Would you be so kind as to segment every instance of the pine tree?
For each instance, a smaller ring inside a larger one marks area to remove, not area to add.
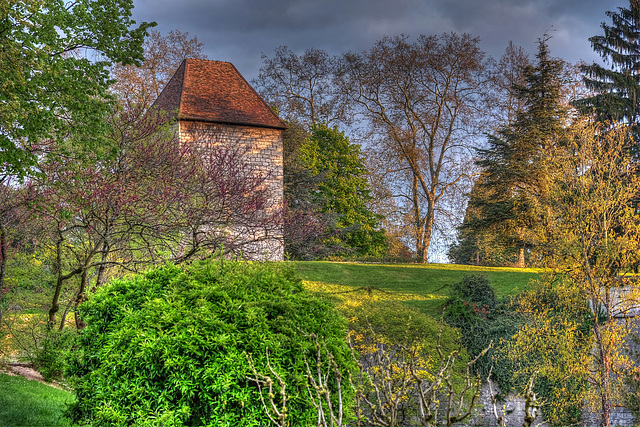
[[[608,11],[606,15],[611,19],[613,25],[601,24],[604,34],[592,37],[589,40],[595,52],[599,54],[609,66],[608,68],[595,63],[581,67],[585,75],[584,79],[585,85],[596,94],[575,102],[575,106],[587,114],[594,110],[599,118],[604,121],[621,122],[631,124],[638,143],[640,116],[640,0],[629,0],[629,8],[619,7],[617,12]]]
[[[561,137],[568,111],[562,104],[562,76],[564,64],[561,60],[550,58],[546,36],[538,42],[537,64],[524,69],[525,83],[515,88],[517,97],[523,101],[524,108],[517,114],[513,123],[500,129],[497,134],[489,137],[487,149],[479,150],[479,159],[476,163],[484,169],[481,190],[469,202],[469,209],[475,210],[476,214],[470,218],[465,227],[477,233],[492,233],[517,250],[518,256],[516,264],[523,268],[525,264],[525,253],[534,248],[542,236],[541,210],[547,197],[551,171],[547,160]]]

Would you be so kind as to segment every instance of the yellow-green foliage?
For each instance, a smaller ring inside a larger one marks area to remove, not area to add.
[[[626,315],[637,303],[640,292],[639,281],[623,277],[640,264],[640,219],[637,208],[637,198],[640,191],[640,177],[637,160],[630,155],[637,145],[629,139],[629,129],[624,126],[605,127],[584,121],[576,122],[571,128],[564,146],[553,158],[554,180],[550,188],[548,231],[549,265],[566,278],[568,286],[575,288],[579,299],[587,301],[595,314],[590,325],[593,341],[591,351],[589,383],[595,407],[602,415],[602,424],[609,424],[612,407],[621,401],[620,391],[623,385],[624,373],[633,374],[634,368],[625,353],[628,337],[635,332]]]
[[[522,315],[523,323],[512,339],[507,342],[503,350],[513,365],[516,388],[522,389],[532,376],[536,377],[534,389],[542,399],[544,417],[552,424],[572,424],[579,421],[585,399],[589,394],[588,380],[590,376],[592,340],[590,333],[591,315],[582,292],[569,281],[561,278],[557,283],[553,284],[550,276],[546,282],[541,282],[537,288],[524,292],[520,295],[514,308]]]
[[[461,346],[458,332],[431,317],[402,305],[397,301],[368,302],[344,308],[349,320],[350,333],[349,337],[353,347],[359,356],[359,360],[364,376],[360,391],[366,404],[360,415],[370,422],[388,425],[399,425],[419,419],[419,391],[433,386],[434,394],[426,411],[434,416],[449,394],[464,394],[468,402],[474,393],[465,391],[467,354]],[[448,371],[442,369],[447,363],[451,363],[450,390],[444,378]],[[424,420],[435,421],[427,415]]]
[[[284,379],[289,400],[287,422],[294,426],[316,424],[316,412],[308,397],[305,361],[316,365],[315,348],[308,335],[320,336],[342,373],[354,364],[345,340],[346,322],[328,303],[304,290],[300,282],[284,263],[267,264],[234,262],[220,259],[195,263],[183,268],[169,265],[126,280],[116,280],[101,289],[79,308],[88,325],[83,333],[70,371],[78,401],[70,411],[74,421],[102,425],[265,425],[269,422],[262,403],[266,390],[259,391],[248,362],[248,355],[253,361],[253,367],[260,373],[269,374],[271,366]],[[343,396],[346,407],[350,407],[350,393],[345,389]]]

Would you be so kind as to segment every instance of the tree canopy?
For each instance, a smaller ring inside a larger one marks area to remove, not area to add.
[[[131,18],[133,0],[78,0],[71,2],[60,0],[9,0],[0,3],[0,163],[3,173],[25,175],[36,162],[35,152],[47,139],[60,140],[75,132],[95,136],[88,143],[96,143],[105,125],[102,116],[109,108],[105,101],[109,98],[107,92],[110,81],[107,68],[114,63],[140,64],[142,60],[142,43],[148,29],[156,24],[144,22],[138,25]]]
[[[359,146],[350,142],[343,132],[337,129],[318,125],[313,130],[307,144],[301,147],[303,161],[314,175],[322,175],[323,177],[318,186],[318,195],[322,200],[322,210],[327,213],[337,214],[336,226],[343,231],[339,238],[344,245],[360,254],[378,254],[383,252],[386,245],[384,231],[380,229],[380,216],[375,214],[366,205],[372,198],[366,176],[367,171],[362,160]]]
[[[172,30],[165,36],[158,31],[152,30],[149,37],[144,40],[143,48],[144,62],[139,66],[135,64],[117,63],[110,70],[112,76],[116,81],[110,86],[110,90],[121,100],[129,102],[140,103],[146,107],[150,106],[160,94],[184,59],[188,58],[207,59],[202,52],[203,44],[199,42],[197,36],[189,37],[189,33],[176,30]]]
[[[611,25],[602,22],[603,35],[594,36],[589,39],[594,51],[604,59],[608,67],[596,63],[586,64],[581,67],[584,74],[584,82],[588,89],[593,91],[592,95],[576,101],[574,104],[584,112],[589,113],[593,110],[602,121],[622,122],[632,124],[632,130],[635,134],[638,142],[640,116],[640,0],[629,0],[629,7],[619,7],[617,12],[609,11],[605,14],[611,19]]]
[[[367,171],[361,157],[360,146],[351,143],[344,133],[335,128],[316,124],[304,140],[300,141],[295,148],[289,146],[289,154],[285,163],[285,196],[289,210],[299,223],[290,222],[286,240],[288,253],[297,258],[305,258],[336,253],[366,255],[380,255],[386,250],[386,240],[380,226],[381,216],[373,213],[367,205],[372,199],[366,175]],[[306,243],[295,238],[295,232],[300,233],[302,225],[310,231],[304,234]],[[322,251],[315,242],[326,248]]]
[[[475,192],[469,203],[470,209],[478,211],[468,219],[466,227],[475,231],[489,230],[511,241],[511,246],[518,248],[519,254],[517,265],[524,266],[526,249],[531,249],[540,239],[540,211],[548,195],[551,170],[547,159],[561,139],[568,111],[562,104],[562,78],[563,62],[550,57],[546,39],[541,39],[536,65],[524,69],[525,84],[516,88],[517,98],[523,102],[523,109],[516,114],[516,120],[489,137],[489,146],[485,149],[480,149],[477,164],[483,168],[484,179],[480,186],[482,190]]]
[[[346,110],[346,106],[332,81],[335,71],[336,59],[329,56],[326,51],[315,49],[307,49],[303,55],[297,55],[286,46],[281,46],[275,49],[275,53],[272,59],[263,54],[263,65],[260,69],[259,77],[254,82],[261,94],[268,102],[277,107],[279,113],[289,120],[294,120],[309,127],[322,123],[334,125],[338,122],[350,122]]]
[[[411,43],[405,36],[386,37],[366,52],[345,54],[341,59],[337,77],[338,84],[368,127],[374,149],[373,153],[384,167],[378,175],[383,178],[376,184],[388,186],[399,215],[399,220],[408,231],[419,260],[426,263],[438,216],[450,213],[447,207],[452,197],[459,192],[469,176],[471,137],[480,131],[485,95],[489,85],[484,73],[484,54],[478,46],[479,40],[468,35],[444,34],[436,36],[421,36]]]

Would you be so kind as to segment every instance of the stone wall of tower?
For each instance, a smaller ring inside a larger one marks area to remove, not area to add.
[[[258,173],[267,177],[264,184],[268,186],[270,210],[281,210],[283,203],[283,130],[263,127],[246,126],[182,120],[179,124],[179,138],[182,143],[193,144],[205,151],[213,147],[221,147],[239,151],[242,155],[242,159]],[[263,236],[260,242],[249,245],[244,252],[247,258],[258,260],[280,261],[284,259],[284,248],[282,228],[275,232],[271,231],[269,236]],[[243,234],[246,230],[233,230],[237,234]]]

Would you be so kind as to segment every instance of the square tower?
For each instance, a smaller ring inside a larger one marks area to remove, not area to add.
[[[286,125],[271,109],[231,63],[196,59],[185,59],[151,107],[165,111],[169,119],[177,125],[177,134],[181,144],[196,144],[203,153],[212,148],[224,148],[242,152],[242,160],[256,172],[268,177],[265,184],[268,188],[271,209],[281,209],[283,201],[283,135]],[[247,258],[257,260],[283,260],[284,250],[282,227],[277,231],[260,231],[258,227],[238,227],[232,224],[232,234],[248,244],[241,248]]]

